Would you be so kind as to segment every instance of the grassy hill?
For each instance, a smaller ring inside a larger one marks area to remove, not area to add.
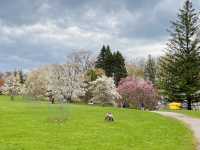
[[[34,102],[18,98],[14,101],[10,101],[8,97],[2,96],[0,98],[0,150],[172,150],[170,149],[179,150],[194,150],[195,143],[191,132],[183,124],[176,121],[176,120],[165,118],[153,113],[134,110],[123,109],[106,107],[106,108],[93,106],[77,105],[67,104],[63,106],[58,104],[52,105],[45,102]],[[110,123],[104,121],[105,112],[113,112],[116,122]]]

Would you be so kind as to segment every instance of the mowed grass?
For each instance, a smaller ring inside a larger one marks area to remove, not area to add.
[[[200,111],[186,110],[176,110],[178,111],[173,111],[175,112],[184,114],[195,118],[200,118]]]
[[[45,102],[33,102],[18,98],[14,101],[10,101],[8,97],[2,96],[0,98],[0,150],[173,150],[195,150],[195,142],[191,133],[185,126],[185,125],[175,120],[163,117],[153,113],[134,110],[104,107],[80,105],[70,105],[68,104],[63,106],[56,104],[57,105],[52,105]],[[112,123],[105,122],[104,119],[106,112],[113,112],[116,121]]]

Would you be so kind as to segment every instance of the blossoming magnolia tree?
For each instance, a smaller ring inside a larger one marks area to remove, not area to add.
[[[126,78],[121,80],[117,89],[117,90],[122,97],[122,99],[118,101],[118,103],[121,107],[124,103],[128,103],[131,107],[135,108],[139,108],[143,104],[145,108],[150,109],[154,109],[157,104],[158,98],[159,98],[156,90],[151,82],[143,80],[144,79],[138,79],[134,77],[128,77]]]
[[[48,81],[47,79],[48,75],[48,66],[43,66],[45,67],[41,67],[28,73],[27,78],[25,82],[25,88],[23,88],[23,94],[27,96],[35,99],[39,99],[43,97],[45,97],[47,91]]]
[[[90,82],[90,86],[89,91],[90,89],[93,97],[91,100],[95,103],[99,103],[104,105],[107,104],[113,104],[113,105],[115,104],[115,100],[121,98],[121,97],[117,91],[115,87],[114,80],[111,78],[105,76],[101,76],[103,77],[100,77],[94,81],[92,82]]]
[[[48,79],[49,83],[48,86],[48,90],[53,92],[53,95],[58,99],[63,100],[61,99],[66,100],[70,102],[73,100],[78,100],[79,95],[80,96],[83,96],[85,93],[83,78],[83,74],[79,71],[79,66],[71,64],[64,64],[62,65],[51,65],[49,68],[49,74]]]

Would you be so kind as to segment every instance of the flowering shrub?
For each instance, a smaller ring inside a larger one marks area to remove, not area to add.
[[[37,99],[44,97],[45,97],[46,92],[47,90],[48,82],[47,78],[48,76],[48,72],[47,67],[43,67],[33,70],[27,74],[27,78],[25,82],[25,87],[23,89],[23,94],[27,96],[32,98]]]
[[[14,98],[14,96],[20,95],[22,91],[21,90],[22,84],[20,82],[20,78],[18,73],[15,75],[13,74],[6,78],[4,84],[1,88],[2,94],[11,96],[12,101]]]
[[[145,108],[150,109],[154,109],[157,104],[158,98],[159,98],[156,90],[151,82],[146,81],[142,79],[138,79],[133,77],[128,77],[126,78],[121,80],[117,89],[117,90],[122,97],[122,98],[118,103],[121,107],[124,103],[128,103],[131,107],[135,108],[139,108],[143,104]]]
[[[113,104],[113,105],[115,104],[115,100],[121,97],[117,91],[116,90],[115,83],[114,85],[114,80],[111,78],[105,76],[101,76],[103,77],[100,77],[94,81],[90,82],[90,86],[89,90],[91,91],[93,97],[92,100],[95,103],[99,103],[104,105],[107,104]]]

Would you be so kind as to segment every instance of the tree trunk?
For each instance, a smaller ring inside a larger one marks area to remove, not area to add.
[[[188,96],[187,99],[188,106],[187,107],[188,110],[192,110],[192,108],[191,104],[192,100],[190,96]]]

